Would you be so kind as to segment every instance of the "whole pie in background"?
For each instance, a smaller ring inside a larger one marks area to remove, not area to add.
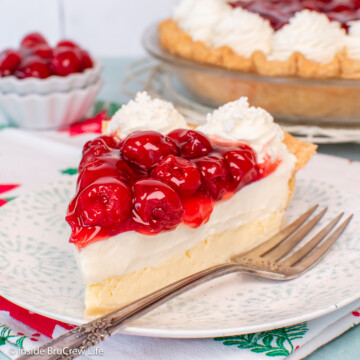
[[[173,53],[196,62],[211,64],[230,69],[256,73],[269,76],[295,76],[307,78],[329,78],[360,79],[360,4],[358,0],[333,1],[311,0],[266,0],[235,1],[219,0],[181,0],[175,9],[172,17],[159,25],[160,42],[163,47]]]

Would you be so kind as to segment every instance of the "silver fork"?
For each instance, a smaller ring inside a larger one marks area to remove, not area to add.
[[[351,220],[352,214],[338,226],[334,228],[344,213],[341,213],[337,216],[301,247],[295,248],[321,219],[328,208],[309,219],[319,205],[315,205],[285,228],[264,243],[246,253],[235,256],[226,263],[214,266],[175,282],[151,294],[87,323],[77,327],[37,349],[36,353],[23,355],[18,360],[32,359],[51,360],[64,359],[69,360],[83,354],[85,350],[105,339],[129,321],[139,317],[178,295],[212,279],[235,272],[241,272],[278,280],[287,280],[295,278],[312,268],[325,254],[343,232]]]

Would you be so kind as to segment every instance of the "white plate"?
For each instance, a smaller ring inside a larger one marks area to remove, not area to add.
[[[339,210],[355,213],[355,217],[346,232],[334,246],[324,260],[313,269],[299,278],[288,282],[278,282],[239,274],[235,274],[215,280],[173,300],[134,322],[122,331],[123,333],[158,337],[177,337],[188,338],[222,336],[248,333],[276,328],[312,319],[330,312],[351,302],[360,297],[360,198],[341,191],[333,185],[311,177],[314,169],[327,164],[334,158],[318,155],[317,166],[311,164],[298,181],[297,189],[288,211],[289,219],[299,214],[315,203],[330,207],[322,223],[328,222]],[[64,220],[67,204],[74,191],[75,176],[48,186],[41,191],[24,196],[3,207],[0,212],[0,237],[1,241],[0,264],[0,293],[9,300],[34,312],[69,323],[78,324],[83,323],[83,284],[73,256],[73,250],[67,241],[70,230]],[[348,165],[345,160],[336,160],[334,164],[342,163],[343,169]],[[338,167],[338,176],[345,175]],[[329,166],[328,174],[335,170]]]

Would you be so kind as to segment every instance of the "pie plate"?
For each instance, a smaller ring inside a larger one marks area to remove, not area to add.
[[[214,108],[237,99],[241,96],[247,96],[250,104],[263,108],[272,114],[276,120],[289,124],[344,127],[359,128],[360,104],[358,100],[360,93],[360,81],[343,79],[318,79],[294,77],[264,76],[254,73],[250,73],[233,70],[192,61],[175,55],[162,48],[159,41],[158,24],[153,24],[144,31],[142,41],[144,47],[148,54],[157,60],[168,69],[169,73],[174,74],[183,87],[197,102]]]
[[[355,215],[347,230],[321,262],[306,274],[294,280],[281,282],[268,280],[241,274],[235,274],[214,280],[172,300],[133,322],[123,329],[122,333],[156,337],[195,338],[242,334],[277,328],[309,320],[326,314],[350,303],[360,297],[360,199],[354,195],[359,179],[352,178],[353,186],[347,185],[348,193],[341,191],[334,181],[336,177],[360,173],[360,165],[329,156],[317,155],[299,176],[296,192],[287,212],[288,221],[295,217],[315,203],[330,207],[321,223],[326,223],[341,210]],[[1,241],[0,264],[0,295],[33,312],[71,324],[80,324],[86,321],[83,315],[83,283],[74,258],[73,246],[68,244],[69,228],[64,219],[67,205],[75,190],[76,176],[63,178],[39,191],[22,196],[1,208],[0,213],[0,237]]]

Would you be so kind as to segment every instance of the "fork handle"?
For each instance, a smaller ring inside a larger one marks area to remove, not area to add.
[[[244,271],[249,270],[238,265],[229,263],[214,266],[177,281],[140,299],[85,324],[79,326],[65,333],[59,337],[43,345],[31,354],[22,355],[18,360],[23,360],[27,359],[36,360],[69,360],[84,354],[85,350],[102,341],[128,322],[137,318],[175,297],[197,286],[210,280],[233,272]]]

